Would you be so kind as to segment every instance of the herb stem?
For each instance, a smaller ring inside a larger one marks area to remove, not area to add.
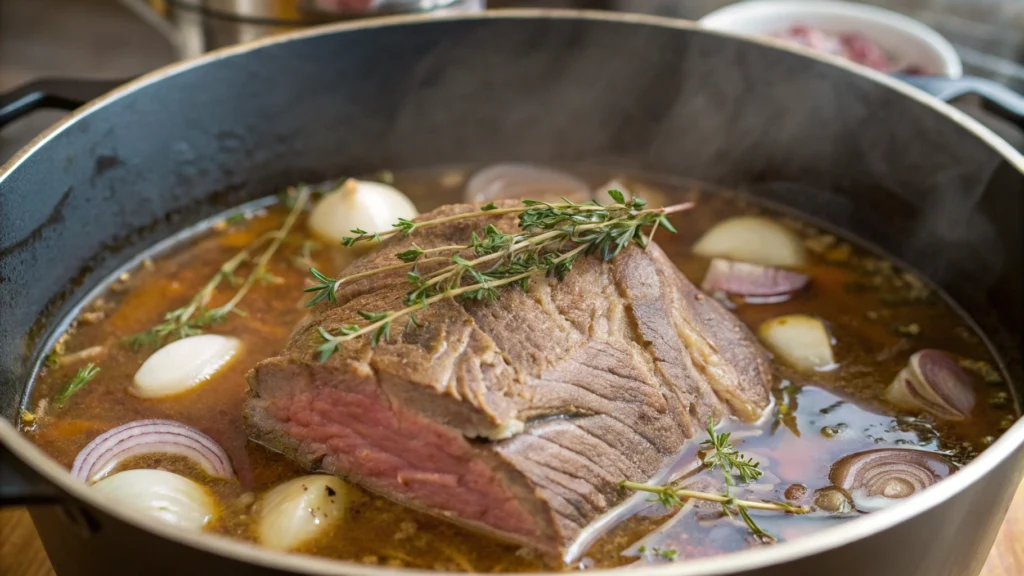
[[[428,276],[423,286],[427,287],[435,285],[444,280],[449,278],[459,270],[467,266],[472,267],[491,261],[512,256],[517,249],[536,244],[545,242],[560,235],[565,235],[569,233],[561,230],[556,230],[532,236],[526,238],[509,246],[507,250],[497,252],[468,261],[465,265],[454,264],[437,271]],[[492,284],[495,286],[499,284]]]
[[[194,313],[209,302],[220,283],[234,273],[240,265],[249,260],[255,249],[270,238],[270,234],[265,234],[241,250],[223,264],[218,271],[200,290],[193,298],[182,312],[177,321],[182,325],[187,325]]]
[[[556,252],[560,251],[566,241],[581,244],[593,243],[593,238],[581,237],[579,233],[594,230],[609,229],[617,225],[633,226],[635,231],[637,225],[652,225],[655,231],[665,215],[690,209],[695,203],[688,202],[661,208],[638,209],[643,203],[627,203],[618,195],[616,204],[606,205],[550,204],[524,201],[524,206],[500,209],[488,209],[420,222],[400,221],[393,230],[377,234],[364,233],[344,240],[343,245],[350,246],[362,240],[383,238],[402,231],[404,236],[418,228],[429,227],[463,218],[537,210],[542,206],[555,211],[571,208],[574,211],[593,212],[598,219],[603,214],[623,214],[610,219],[594,221],[590,216],[566,215],[555,226],[533,225],[520,235],[503,235],[510,243],[504,248],[481,254],[475,239],[471,245],[450,245],[424,249],[413,244],[412,248],[396,255],[404,263],[380,267],[338,279],[330,278],[313,269],[309,272],[321,283],[303,291],[317,293],[307,304],[308,308],[324,300],[335,302],[337,292],[344,283],[382,273],[409,268],[415,272],[416,264],[450,259],[440,257],[422,258],[423,254],[453,251],[457,252],[477,248],[478,257],[468,261],[463,260],[434,271],[424,277],[415,274],[420,291],[438,290],[437,285],[447,281],[450,288],[461,280],[462,274],[481,264],[498,260],[512,261],[517,252],[524,248],[558,242]],[[639,236],[636,241],[644,248],[651,241]],[[584,224],[573,218],[584,218]],[[649,218],[656,213],[659,218]],[[491,238],[490,229],[486,237]],[[502,234],[494,229],[495,234]]]
[[[569,209],[581,211],[604,211],[630,209],[625,204],[619,203],[606,205],[574,204],[569,203],[551,204],[540,202],[535,204],[512,207],[473,211],[421,222],[416,222],[409,226],[397,226],[390,230],[376,234],[364,233],[349,239],[350,244],[376,238],[383,239],[399,233],[407,235],[414,230],[429,228],[455,221],[483,216],[491,216],[524,212],[540,205],[552,209]],[[679,207],[640,210],[636,214],[655,212],[660,212],[666,214],[679,211]]]
[[[465,245],[450,245],[446,246],[431,248],[426,248],[422,249],[422,253],[430,253],[446,251],[462,251],[471,248],[471,246]]]
[[[243,284],[232,298],[227,303],[211,311],[215,314],[225,315],[234,310],[237,305],[245,296],[257,280],[265,276],[268,264],[294,225],[308,200],[310,193],[308,189],[303,189],[298,195],[295,203],[283,224],[278,230],[270,234],[272,240],[270,244],[261,255],[247,277]]]
[[[318,284],[305,288],[305,292],[314,294],[306,307],[325,301],[337,303],[337,288],[345,281],[409,267],[407,278],[410,288],[403,299],[403,309],[377,311],[359,310],[358,314],[370,324],[361,327],[356,323],[339,325],[329,331],[319,326],[318,331],[324,343],[317,349],[321,363],[339,349],[341,343],[369,333],[371,347],[388,340],[392,321],[400,316],[409,316],[408,325],[419,326],[415,312],[444,299],[495,301],[500,297],[495,288],[514,284],[524,291],[529,289],[530,278],[543,273],[562,280],[578,257],[596,253],[603,261],[610,261],[631,243],[646,249],[649,243],[647,229],[659,226],[675,233],[666,215],[692,208],[692,202],[660,208],[647,208],[645,200],[635,197],[628,199],[621,191],[612,189],[607,191],[614,203],[605,206],[597,203],[577,204],[567,201],[558,205],[524,199],[519,207],[499,208],[491,203],[476,211],[417,222],[400,219],[389,232],[374,234],[358,229],[351,231],[359,236],[343,238],[342,245],[347,246],[400,233],[405,237],[418,229],[442,225],[456,220],[517,213],[520,233],[504,233],[492,223],[484,225],[482,238],[472,231],[468,245],[449,245],[425,249],[414,244],[394,255],[404,264],[388,265],[337,280],[311,268],[310,272]],[[425,254],[453,252],[446,255],[451,264],[421,275],[416,266],[420,262],[442,260],[446,258],[422,258]],[[462,251],[472,251],[472,258],[461,255]]]
[[[447,257],[432,257],[419,259],[413,262],[404,263],[387,266],[343,277],[335,281],[333,290],[337,291],[343,283],[350,282],[358,279],[383,273],[412,267],[418,264],[438,261],[451,262],[451,259]],[[426,253],[428,250],[424,250]]]
[[[217,271],[190,300],[186,305],[166,313],[163,322],[146,330],[123,339],[134,349],[161,344],[167,338],[178,339],[202,333],[202,328],[211,323],[224,319],[229,312],[242,313],[235,308],[257,280],[267,277],[266,269],[270,260],[294,225],[310,194],[309,189],[304,189],[298,195],[283,225],[277,230],[263,234],[223,263]],[[254,253],[269,241],[270,245],[263,251],[252,270],[235,295],[224,304],[211,310],[204,310],[224,280],[235,282],[234,274],[241,265],[252,260]]]
[[[338,344],[378,330],[396,319],[412,313],[444,299],[454,299],[460,295],[480,288],[480,282],[469,285],[451,289],[394,312],[388,313],[380,319],[357,330],[340,336],[330,335],[324,336],[325,340]],[[544,269],[535,269],[523,273],[487,283],[487,287],[492,288],[514,283],[531,276],[544,272]],[[556,259],[555,262],[560,262],[574,257],[584,250],[587,246],[579,246]]]
[[[649,244],[653,242],[654,235],[657,230],[660,223],[660,220],[656,220],[652,227],[651,231],[648,237],[647,242]]]
[[[666,215],[669,214],[676,213],[692,209],[695,205],[693,201],[689,202],[681,203],[661,208],[649,209],[639,212],[638,214],[655,212]]]
[[[796,506],[781,502],[764,502],[744,500],[725,495],[677,488],[670,486],[662,486],[626,481],[622,481],[619,486],[633,490],[655,494],[663,494],[667,491],[671,491],[678,499],[696,499],[719,503],[740,508],[785,512],[796,514],[805,514],[811,512],[808,507]]]

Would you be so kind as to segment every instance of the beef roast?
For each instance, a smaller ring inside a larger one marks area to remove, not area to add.
[[[337,304],[324,303],[299,326],[282,354],[259,363],[249,374],[251,393],[244,410],[249,438],[285,454],[307,468],[335,474],[403,504],[551,555],[560,555],[586,525],[626,496],[617,485],[621,480],[646,481],[664,467],[709,421],[730,413],[746,421],[757,419],[769,403],[770,373],[766,356],[746,327],[717,302],[698,291],[654,244],[645,250],[632,245],[607,264],[594,257],[579,259],[564,281],[536,278],[527,292],[507,287],[497,303],[441,301],[417,313],[418,327],[395,321],[388,341],[371,348],[366,337],[347,342],[325,363],[318,362],[319,325],[331,331],[348,322],[364,324],[357,311],[397,310],[408,287],[404,272],[375,275],[342,287]],[[393,238],[346,269],[346,275],[396,263],[394,254],[416,243],[423,248],[465,243],[470,233],[491,222],[507,233],[516,229],[516,217],[507,215],[457,221],[448,227],[422,229],[407,238]],[[471,205],[451,205],[421,217],[432,218],[473,210]]]

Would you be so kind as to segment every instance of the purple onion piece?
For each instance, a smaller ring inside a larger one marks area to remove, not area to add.
[[[491,166],[476,172],[465,185],[464,200],[471,203],[484,202],[509,198],[524,198],[557,203],[563,197],[574,202],[581,203],[592,199],[591,191],[585,182],[567,173],[534,165],[518,163],[506,163]]]
[[[217,442],[197,429],[173,420],[149,419],[131,422],[113,429],[97,437],[78,453],[70,473],[88,483],[92,483],[100,479],[127,458],[148,454],[173,454],[186,457],[194,461],[211,477],[229,479],[234,477],[233,467],[227,454]]]
[[[898,406],[914,409],[922,409],[947,420],[962,420],[970,417],[975,403],[975,396],[973,378],[945,353],[934,349],[923,349],[912,355],[907,365],[896,377],[885,391],[885,398]]]
[[[809,276],[783,269],[717,258],[713,258],[701,285],[703,291],[711,293],[718,291],[740,296],[763,298],[787,295],[803,289],[809,281]]]
[[[852,497],[857,508],[862,511],[871,511],[888,506],[894,501],[913,495],[955,472],[957,467],[942,455],[921,450],[889,448],[863,451],[845,456],[832,466],[829,477],[832,484],[846,490]]]

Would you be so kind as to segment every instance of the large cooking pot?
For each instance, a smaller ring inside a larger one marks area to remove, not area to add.
[[[962,113],[883,75],[768,44],[703,31],[682,20],[591,13],[520,11],[439,19],[406,17],[334,26],[229,49],[152,73],[104,96],[36,140],[0,170],[0,418],[0,439],[8,451],[1,484],[5,501],[37,502],[31,513],[54,567],[60,575],[343,574],[378,576],[394,570],[281,554],[217,536],[182,533],[99,499],[16,432],[12,422],[49,340],[98,283],[144,248],[216,212],[299,181],[317,181],[343,174],[468,162],[527,161],[567,163],[590,162],[685,176],[733,187],[799,210],[877,245],[942,286],[990,337],[1021,397],[1022,276],[1024,157]],[[961,472],[903,503],[795,541],[723,556],[637,570],[637,574],[796,576],[964,576],[978,573],[1024,470],[1024,422],[1019,422]]]

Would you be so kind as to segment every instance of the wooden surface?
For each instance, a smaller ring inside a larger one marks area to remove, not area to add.
[[[27,512],[23,508],[0,510],[0,576],[53,576],[53,572]],[[982,576],[1019,576],[1024,574],[1024,483],[1018,490],[1007,518],[1003,525],[982,572]]]

